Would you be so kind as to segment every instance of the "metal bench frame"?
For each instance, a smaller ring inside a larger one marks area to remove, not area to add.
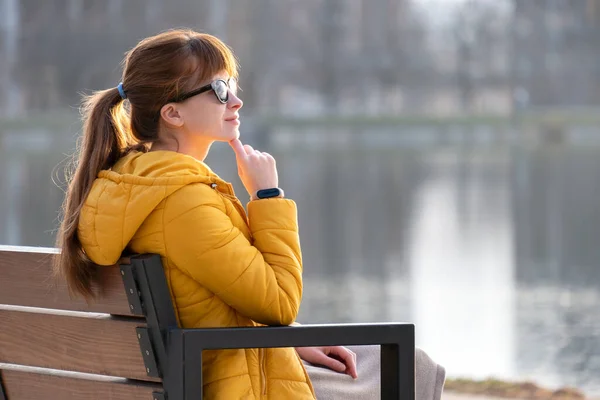
[[[146,316],[147,327],[138,328],[138,338],[148,375],[162,378],[164,392],[154,392],[154,400],[202,400],[202,350],[225,349],[352,345],[381,345],[381,400],[415,400],[415,332],[413,324],[403,323],[377,324],[343,324],[245,328],[219,328],[179,329],[160,257],[148,254],[130,257],[130,264],[121,264],[120,268],[132,313]],[[0,400],[4,397],[0,390]]]

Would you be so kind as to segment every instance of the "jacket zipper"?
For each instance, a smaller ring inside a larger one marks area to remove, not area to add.
[[[261,382],[263,390],[263,396],[267,396],[267,382],[265,369],[266,351],[265,349],[259,349],[260,367],[261,378]]]

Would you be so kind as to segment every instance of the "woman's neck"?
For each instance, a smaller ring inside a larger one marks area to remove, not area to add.
[[[159,140],[153,143],[150,148],[150,151],[172,151],[191,156],[200,161],[204,161],[207,156],[213,141],[208,141],[196,143],[190,143],[184,140],[177,142],[175,140],[168,142]]]

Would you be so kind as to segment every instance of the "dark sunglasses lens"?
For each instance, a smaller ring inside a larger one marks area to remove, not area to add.
[[[213,83],[213,88],[215,93],[218,98],[222,103],[226,103],[228,101],[229,93],[229,89],[226,83],[222,80],[218,80]]]

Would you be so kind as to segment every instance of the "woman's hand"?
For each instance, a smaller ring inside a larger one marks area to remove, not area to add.
[[[356,354],[347,348],[340,346],[332,346],[328,347],[299,347],[295,349],[303,360],[312,364],[324,366],[334,371],[347,374],[357,380]]]
[[[238,173],[244,186],[253,200],[255,200],[257,191],[264,189],[274,188],[278,187],[278,176],[275,159],[269,154],[255,150],[249,145],[243,145],[239,139],[235,139],[229,142],[235,153],[238,167]]]

